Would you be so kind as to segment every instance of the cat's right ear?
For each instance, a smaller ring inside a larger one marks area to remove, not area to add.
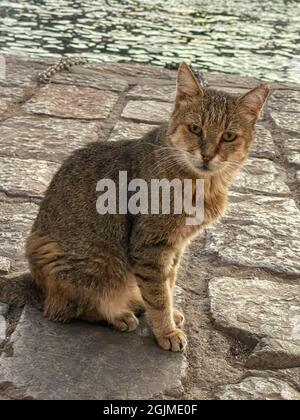
[[[197,97],[195,96],[202,97],[203,95],[203,90],[196,77],[193,73],[190,67],[186,62],[182,62],[179,68],[177,78],[177,88],[176,103],[179,103],[187,101],[192,98]]]
[[[270,93],[270,86],[264,83],[253,89],[249,92],[242,96],[238,100],[238,108],[239,112],[243,113],[249,122],[254,122],[258,119],[265,104],[268,98]]]

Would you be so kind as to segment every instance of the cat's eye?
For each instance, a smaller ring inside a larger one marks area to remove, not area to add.
[[[202,133],[202,129],[199,125],[193,124],[189,124],[188,127],[189,131],[194,134],[198,136],[200,136]]]
[[[232,142],[237,139],[237,134],[236,134],[233,132],[225,132],[222,137],[222,140],[225,142]]]

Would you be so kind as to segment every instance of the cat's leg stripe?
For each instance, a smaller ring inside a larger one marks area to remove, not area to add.
[[[163,305],[157,305],[150,301],[146,298],[145,297],[143,294],[142,297],[146,304],[150,306],[152,308],[156,310],[161,311],[165,309],[165,305],[161,304]]]
[[[137,273],[135,273],[136,278],[137,277],[144,282],[150,282],[152,279],[150,277],[146,277],[141,275]]]

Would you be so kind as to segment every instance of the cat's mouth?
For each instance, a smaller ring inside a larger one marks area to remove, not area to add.
[[[209,175],[213,175],[220,174],[226,167],[226,162],[223,161],[219,156],[215,156],[215,157],[208,161],[209,160],[201,160],[198,164],[198,170],[200,170],[202,174],[209,176]]]
[[[198,168],[198,172],[200,176],[208,177],[213,176],[216,172],[216,171],[209,168],[210,167],[205,167],[201,166],[199,167]]]
[[[209,163],[203,163],[200,167],[200,169],[204,172],[212,172],[212,170],[209,165]]]
[[[201,174],[203,176],[212,176],[218,173],[223,170],[224,166],[224,163],[220,161],[219,157],[214,157],[214,158],[208,161],[208,160],[197,159],[193,159],[192,163],[193,163],[194,168],[196,168],[197,172]]]
[[[202,165],[202,169],[205,170],[209,170],[207,171],[211,170],[210,166],[210,162],[204,162]]]
[[[198,168],[199,168],[202,173],[208,174],[216,172],[217,167],[216,169],[214,166],[216,165],[211,165],[211,162],[201,162],[201,163]]]
[[[198,162],[198,169],[203,173],[207,175],[212,174],[219,172],[222,168],[222,163],[220,160],[219,156],[214,156],[213,158],[209,160],[207,159],[200,159],[200,162]]]

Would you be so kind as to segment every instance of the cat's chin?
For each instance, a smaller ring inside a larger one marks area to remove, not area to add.
[[[220,174],[221,170],[221,168],[216,169],[215,167],[214,169],[207,167],[198,167],[197,170],[198,174],[202,176],[203,177],[211,177]]]
[[[199,170],[198,168],[198,172],[202,175],[207,176],[211,176],[217,172],[208,168],[200,168]]]

